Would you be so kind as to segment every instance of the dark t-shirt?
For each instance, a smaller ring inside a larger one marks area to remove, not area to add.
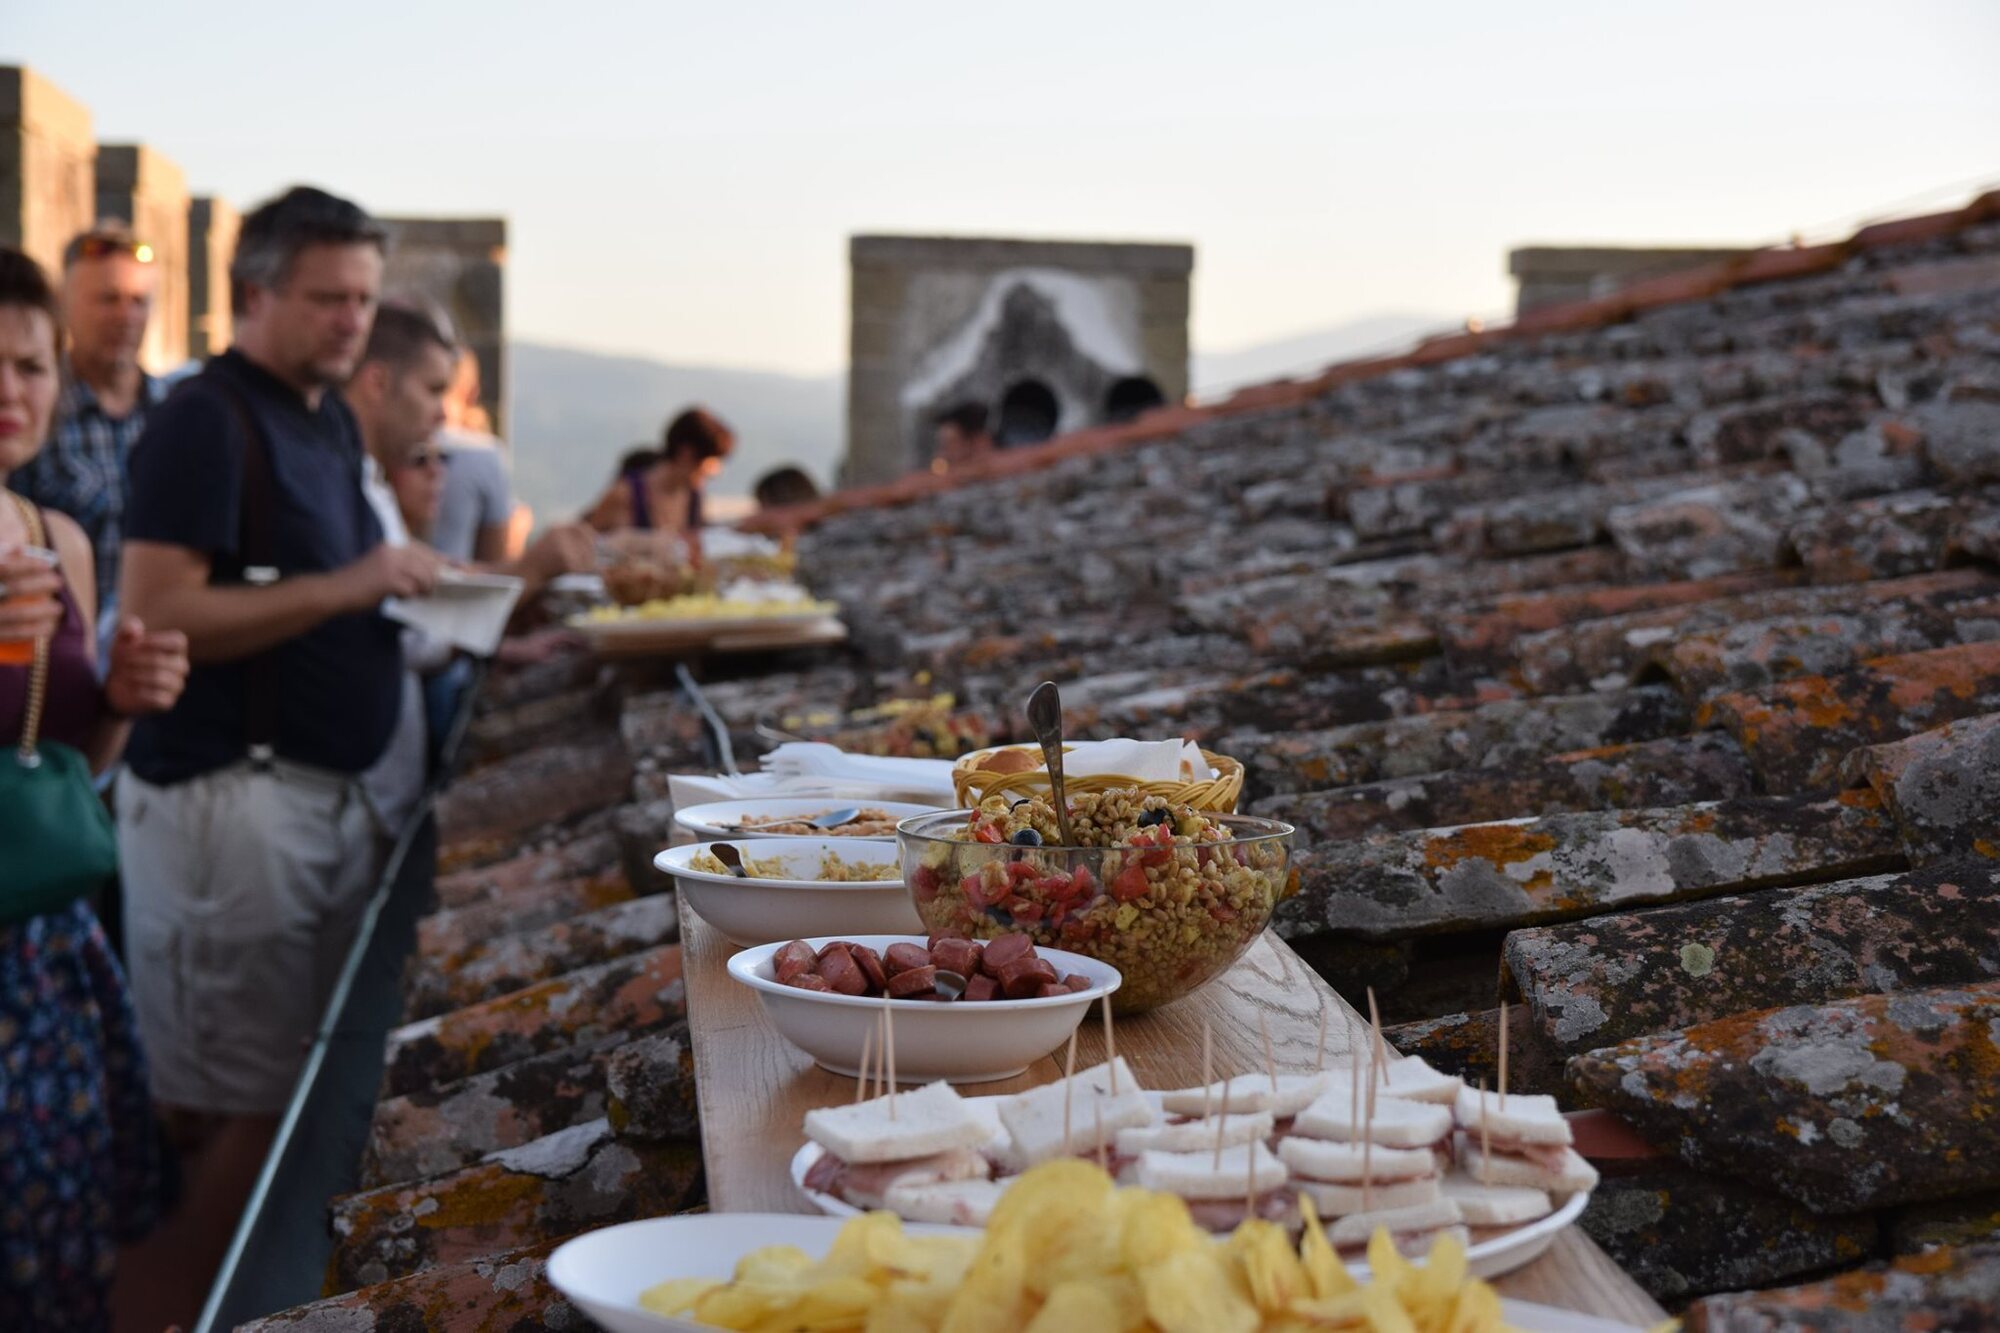
[[[131,457],[124,538],[187,547],[211,557],[211,583],[240,583],[244,431],[218,377],[237,390],[267,440],[279,513],[270,530],[281,575],[334,571],[378,546],[384,536],[362,490],[362,448],[357,424],[341,398],[329,391],[312,410],[300,394],[232,349],[215,359],[152,413]],[[246,672],[259,672],[276,697],[276,753],[289,760],[355,775],[370,766],[386,749],[400,707],[402,660],[397,626],[376,612],[336,616],[267,652],[239,662],[196,665],[174,710],[136,722],[126,756],[138,777],[160,786],[225,767],[244,756],[248,742],[245,696]]]

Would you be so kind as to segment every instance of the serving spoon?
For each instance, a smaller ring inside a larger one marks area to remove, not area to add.
[[[1063,766],[1063,718],[1058,688],[1053,682],[1043,681],[1032,693],[1027,704],[1027,718],[1042,750],[1051,785],[1056,818],[1063,845],[1075,846],[1067,804]]]
[[[861,814],[860,807],[847,807],[826,812],[816,818],[791,821],[802,823],[808,827],[824,830],[830,830],[854,821]],[[732,832],[743,833],[746,829],[744,825],[727,826]]]
[[[711,855],[728,867],[736,877],[749,878],[747,870],[744,866],[737,848],[727,843],[711,843],[708,849]]]

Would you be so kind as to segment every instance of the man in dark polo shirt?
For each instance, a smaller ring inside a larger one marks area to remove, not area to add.
[[[156,1096],[206,1148],[200,1175],[249,1183],[286,1102],[378,871],[378,829],[359,778],[386,748],[401,701],[399,629],[378,612],[384,598],[427,594],[440,564],[427,547],[389,547],[362,490],[363,451],[354,417],[333,387],[351,375],[366,343],[382,275],[386,233],[357,205],[301,186],[245,216],[231,268],[236,342],[154,411],[132,455],[122,583],[125,606],[152,626],[184,631],[194,667],[175,709],[135,725],[118,810],[131,979]]]

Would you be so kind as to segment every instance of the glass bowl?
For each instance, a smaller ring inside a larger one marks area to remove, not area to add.
[[[1026,932],[1035,944],[1093,957],[1116,967],[1124,978],[1113,1005],[1120,1015],[1144,1012],[1189,995],[1232,965],[1266,927],[1277,903],[1291,892],[1290,856],[1296,830],[1285,822],[1240,815],[1204,814],[1202,818],[1229,831],[1229,839],[1099,847],[966,841],[972,809],[915,816],[899,823],[897,832],[905,887],[928,930],[984,940],[1005,932]]]

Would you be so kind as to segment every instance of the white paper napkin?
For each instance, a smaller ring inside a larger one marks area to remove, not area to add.
[[[1150,782],[1176,782],[1186,780],[1205,780],[1215,777],[1214,771],[1193,743],[1182,740],[1143,742],[1127,739],[1074,743],[1064,755],[1064,772],[1069,776],[1119,775]]]
[[[866,787],[875,799],[900,800],[949,807],[954,804],[950,761],[848,754],[828,742],[787,742],[762,757],[764,771],[775,775]]]
[[[495,652],[523,585],[520,579],[507,576],[465,573],[453,570],[443,573],[431,596],[418,599],[389,599],[382,604],[383,614],[430,637],[483,657]]]

